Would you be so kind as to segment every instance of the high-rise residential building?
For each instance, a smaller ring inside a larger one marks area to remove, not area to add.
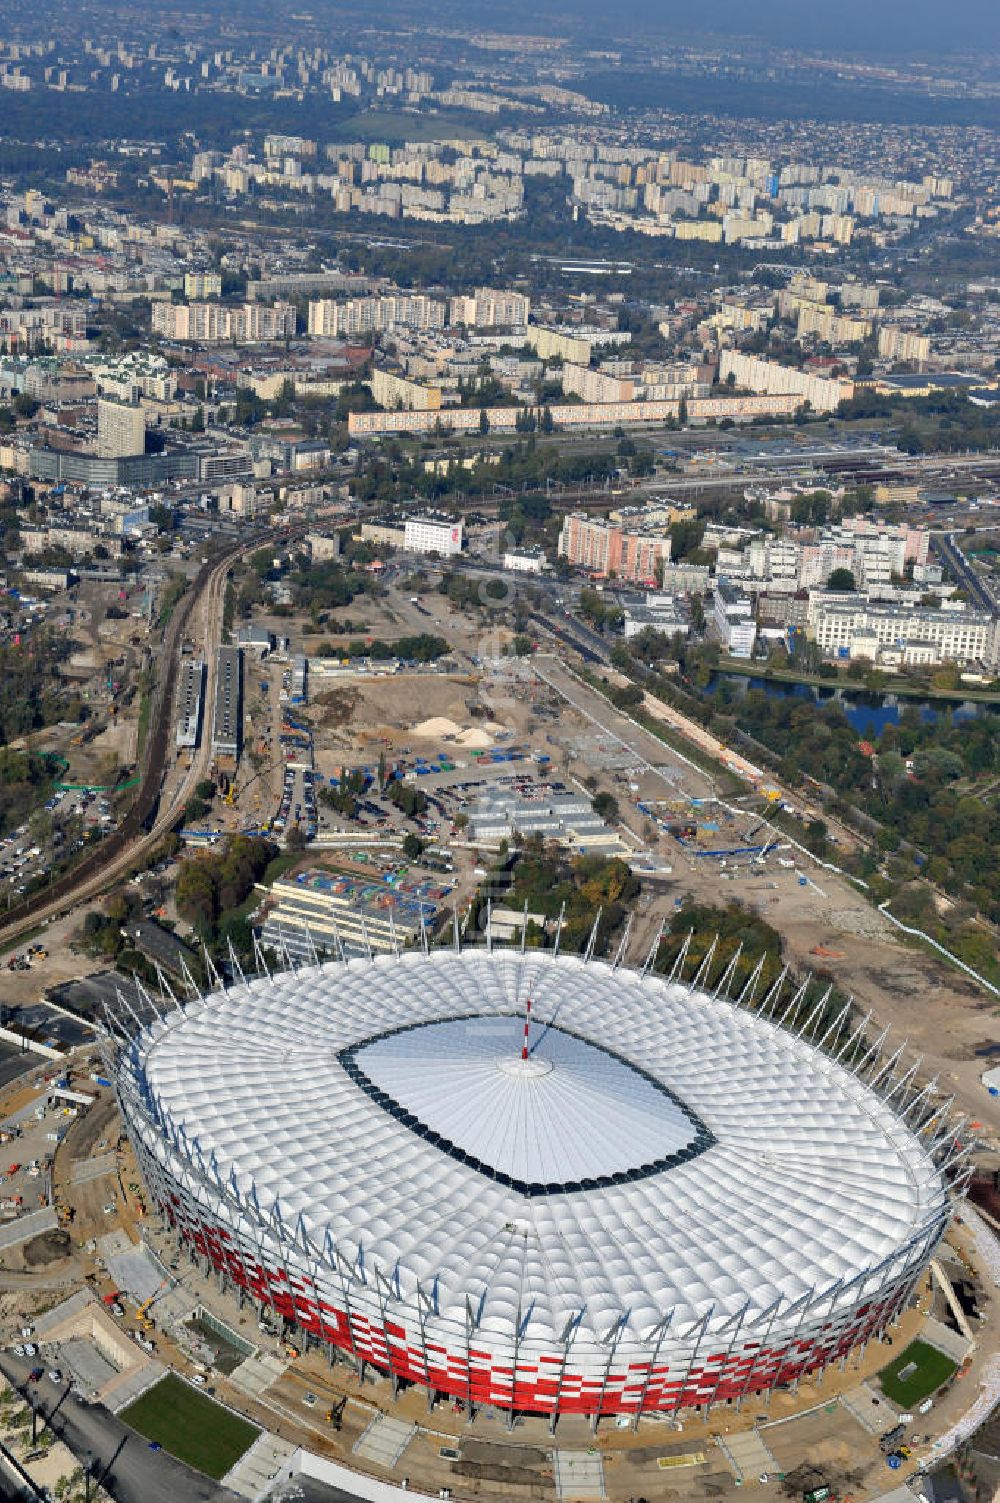
[[[491,327],[522,327],[527,325],[530,308],[530,297],[516,291],[479,288],[470,296],[458,296],[451,299],[449,306],[449,319],[452,324],[482,328]]]
[[[222,278],[220,273],[204,271],[186,273],[184,279],[184,294],[187,299],[194,300],[200,300],[220,297],[222,290]]]
[[[881,357],[892,360],[901,360],[922,364],[928,360],[930,353],[930,341],[929,336],[913,331],[887,325],[880,329],[878,335],[878,352]]]
[[[442,404],[442,394],[439,387],[427,386],[377,367],[372,372],[369,384],[375,402],[387,411],[403,410],[412,411],[438,411]]]
[[[152,312],[152,332],[168,339],[196,343],[252,343],[275,342],[294,337],[296,330],[296,311],[293,305],[279,302],[270,307],[256,303],[246,303],[229,307],[211,302],[193,302],[179,304],[155,303]]]
[[[614,577],[634,583],[649,584],[656,580],[658,566],[670,561],[670,536],[623,527],[600,518],[592,518],[584,513],[570,513],[565,518],[558,545],[558,555],[600,577]]]
[[[97,455],[101,458],[117,459],[142,455],[145,450],[145,426],[144,415],[140,406],[123,403],[106,398],[99,398],[98,405]]]
[[[578,395],[584,403],[598,403],[631,402],[635,396],[635,383],[632,379],[609,375],[588,366],[565,362],[561,372],[562,387],[565,395]]]
[[[445,302],[421,294],[400,293],[381,297],[356,298],[345,300],[320,299],[309,303],[308,332],[312,337],[346,337],[373,332],[383,332],[399,327],[427,329],[444,327],[446,310]]]
[[[748,658],[752,656],[756,641],[757,630],[753,612],[753,604],[749,597],[743,594],[726,577],[717,577],[713,598],[714,621],[720,640],[727,651],[734,657]]]
[[[721,354],[719,376],[723,383],[731,374],[736,384],[753,392],[795,396],[808,403],[817,411],[834,411],[841,402],[853,396],[853,383],[847,380],[814,376],[792,367],[734,350],[724,350]]]

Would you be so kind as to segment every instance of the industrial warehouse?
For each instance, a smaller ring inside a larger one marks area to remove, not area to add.
[[[418,950],[256,976],[153,1021],[117,1051],[118,1094],[144,1179],[171,1225],[240,1295],[275,1310],[302,1340],[346,1352],[358,1363],[466,1405],[547,1416],[668,1415],[775,1391],[862,1348],[901,1317],[945,1230],[964,1172],[951,1127],[897,1062],[846,1047],[843,1064],[782,1021],[797,1016],[801,994],[783,996],[780,980],[759,1007],[688,980],[577,957],[486,948]]]

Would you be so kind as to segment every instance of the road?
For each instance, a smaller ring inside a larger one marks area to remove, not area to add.
[[[87,1404],[70,1393],[60,1406],[59,1401],[66,1388],[54,1385],[45,1377],[33,1386],[26,1383],[32,1362],[4,1352],[0,1357],[0,1371],[24,1396],[33,1391],[40,1416],[49,1417],[58,1404],[59,1410],[51,1427],[84,1466],[90,1456],[104,1467],[115,1457],[113,1468],[102,1486],[120,1503],[240,1503],[240,1496],[183,1464],[163,1451],[153,1452],[144,1440],[102,1406]]]
[[[934,534],[931,539],[931,548],[959,584],[969,595],[974,605],[991,614],[996,611],[996,603],[986,583],[982,580],[958,546],[953,534]]]

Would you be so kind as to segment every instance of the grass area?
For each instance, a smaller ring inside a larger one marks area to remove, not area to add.
[[[887,1398],[907,1410],[935,1392],[956,1371],[956,1363],[946,1355],[922,1340],[915,1340],[890,1364],[879,1375],[880,1386]],[[908,1372],[905,1378],[899,1377],[902,1372]],[[906,1371],[915,1365],[914,1372]]]
[[[250,1447],[259,1433],[256,1427],[218,1404],[173,1374],[169,1374],[121,1414],[123,1421],[149,1440],[154,1440],[176,1458],[214,1479],[220,1479]]]
[[[297,852],[287,852],[277,855],[268,865],[261,879],[261,885],[269,887],[296,865],[302,862],[305,852],[299,851]]]

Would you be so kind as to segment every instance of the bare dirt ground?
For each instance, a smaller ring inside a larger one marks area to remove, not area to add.
[[[71,1240],[69,1234],[61,1229],[54,1229],[37,1235],[24,1245],[22,1253],[24,1264],[27,1269],[47,1268],[66,1259],[71,1251]]]
[[[990,1062],[985,1052],[1000,1034],[1000,1009],[995,998],[925,951],[907,942],[852,883],[794,851],[795,869],[779,868],[772,859],[762,871],[723,869],[717,862],[694,859],[674,840],[662,836],[653,843],[659,855],[673,866],[674,891],[657,901],[633,938],[632,957],[653,936],[655,919],[672,910],[674,897],[689,892],[698,900],[717,903],[735,899],[754,909],[781,934],[787,958],[797,972],[825,972],[872,1017],[870,1037],[890,1024],[895,1048],[908,1038],[914,1055],[923,1055],[922,1075],[937,1076],[942,1089],[955,1094],[957,1107],[980,1125],[980,1137],[988,1147],[1000,1149],[1000,1100],[989,1096],[979,1078]],[[545,659],[545,672],[599,725],[612,730],[651,762],[670,763],[670,751],[636,728],[603,699]],[[684,767],[678,780],[680,791],[702,796],[705,782],[700,774]],[[837,958],[812,954],[816,946],[837,952]],[[613,789],[624,810],[626,803],[620,782]],[[566,735],[569,713],[559,723],[560,738]],[[671,791],[661,779],[660,798]],[[637,829],[633,810],[628,823]]]
[[[715,863],[693,861],[669,838],[659,842],[660,853],[672,863],[676,890],[655,902],[644,925],[637,927],[633,952],[652,938],[655,921],[672,910],[674,897],[686,893],[703,902],[739,901],[758,912],[782,937],[786,959],[797,973],[825,974],[865,1012],[873,1012],[868,1034],[873,1039],[888,1024],[892,1050],[908,1039],[911,1056],[923,1055],[921,1075],[929,1079],[936,1075],[946,1095],[955,1094],[957,1107],[979,1125],[979,1136],[986,1146],[1000,1151],[1000,1101],[988,1095],[979,1078],[991,1061],[986,1052],[1000,1033],[1000,1010],[995,999],[932,955],[898,937],[890,924],[848,882],[805,861],[797,868],[810,876],[811,885],[800,887],[797,872],[770,865],[758,876],[747,872],[726,881]],[[816,947],[834,952],[833,956],[812,953]]]
[[[317,680],[312,709],[319,739],[329,745],[353,745],[385,738],[395,747],[409,744],[413,726],[430,717],[441,716],[465,725],[471,723],[468,704],[477,700],[476,682],[466,675],[452,676],[416,673],[375,680],[353,679],[320,687],[323,681]]]
[[[982,1137],[1000,1148],[1000,1102],[988,1095],[979,1078],[990,1062],[980,1051],[997,1039],[1000,1013],[996,1001],[941,962],[889,936],[871,937],[850,932],[841,922],[831,921],[828,927],[794,921],[780,925],[790,954],[800,966],[818,963],[808,955],[809,946],[818,942],[844,951],[844,960],[822,962],[844,990],[849,992],[884,1025],[888,1023],[899,1041],[907,1037],[914,1052],[924,1056],[923,1073],[939,1075],[941,1086],[956,1094],[959,1107],[982,1125]]]

